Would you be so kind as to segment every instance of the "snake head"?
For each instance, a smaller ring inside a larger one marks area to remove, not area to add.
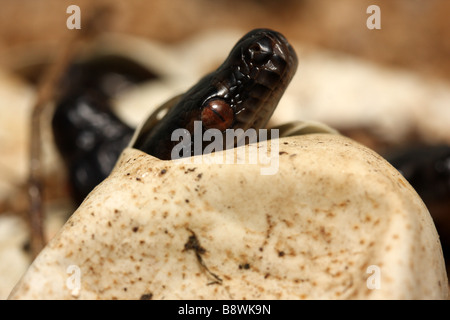
[[[251,128],[257,130],[264,127],[272,115],[293,76],[297,68],[297,57],[293,48],[280,33],[267,29],[255,29],[242,37],[232,49],[224,62],[215,70],[201,79],[185,93],[170,108],[165,116],[154,126],[151,118],[142,126],[136,137],[134,147],[161,159],[171,159],[171,151],[177,143],[171,140],[172,133],[178,129],[186,130],[192,136],[192,145],[194,144],[195,124],[202,123],[202,133],[210,129],[216,129],[225,134],[228,129],[242,129],[239,133],[235,133],[235,140],[224,142],[223,149],[227,149],[245,143],[245,131]],[[203,143],[201,150],[207,145]]]
[[[298,63],[295,51],[283,35],[275,31],[267,29],[255,29],[242,37],[236,44],[226,60],[218,70],[215,79],[217,96],[229,102],[234,111],[234,121],[231,128],[235,129],[262,128],[267,124],[284,92],[296,71]]]

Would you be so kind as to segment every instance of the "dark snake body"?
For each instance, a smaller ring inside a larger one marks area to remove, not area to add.
[[[228,129],[259,129],[266,125],[294,74],[297,67],[297,57],[292,47],[280,33],[265,29],[256,29],[243,36],[232,49],[228,57],[218,69],[205,76],[174,103],[164,117],[155,125],[143,124],[132,146],[162,160],[171,160],[171,152],[177,141],[170,140],[173,131],[182,128],[193,134],[193,121],[203,121],[203,130],[215,128],[224,133]],[[120,153],[129,143],[134,130],[114,115],[109,105],[109,95],[102,92],[96,82],[104,72],[100,71],[96,77],[91,76],[92,66],[83,62],[73,67],[66,78],[62,98],[57,102],[52,124],[56,144],[68,167],[73,191],[77,201],[81,202],[94,187],[109,175]],[[139,71],[139,76],[132,81],[139,82],[151,77],[151,74]],[[242,137],[237,137],[233,143],[224,145],[224,149],[234,147]],[[132,79],[134,74],[126,71],[125,75]]]
[[[386,158],[394,167],[398,169],[413,187],[425,203],[429,211],[432,216],[439,235],[446,260],[450,258],[450,146],[446,145],[421,145],[398,150],[386,156]]]

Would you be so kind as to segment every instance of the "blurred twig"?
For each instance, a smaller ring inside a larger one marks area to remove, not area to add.
[[[42,134],[41,121],[43,112],[46,106],[50,104],[55,98],[59,88],[59,84],[67,68],[78,52],[83,41],[89,40],[105,30],[109,20],[111,11],[111,7],[99,6],[91,9],[90,14],[87,18],[83,18],[80,30],[70,30],[71,36],[62,47],[53,64],[49,66],[39,84],[37,98],[32,110],[31,121],[30,154],[30,160],[28,188],[28,192],[30,204],[29,216],[31,231],[31,248],[33,256],[37,255],[45,245],[45,240],[43,226],[44,213],[43,206],[43,173],[41,147],[42,142],[41,139]]]

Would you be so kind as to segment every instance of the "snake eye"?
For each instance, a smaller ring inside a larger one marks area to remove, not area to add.
[[[234,118],[234,112],[232,108],[228,103],[221,99],[211,99],[205,103],[201,113],[201,119],[203,126],[209,129],[217,129],[221,131],[225,131],[227,129],[232,125]]]

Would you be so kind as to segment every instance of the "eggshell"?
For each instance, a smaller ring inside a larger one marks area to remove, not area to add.
[[[232,158],[239,164],[209,163],[213,160],[223,160],[224,152],[190,158],[186,162],[162,161],[132,148],[125,149],[112,174],[94,190],[37,258],[9,296],[13,299],[446,299],[448,282],[439,238],[427,209],[418,195],[400,173],[373,151],[343,136],[327,134],[310,134],[271,140],[268,150],[264,149],[264,142],[231,150]],[[251,157],[265,150],[272,163],[250,163]]]

